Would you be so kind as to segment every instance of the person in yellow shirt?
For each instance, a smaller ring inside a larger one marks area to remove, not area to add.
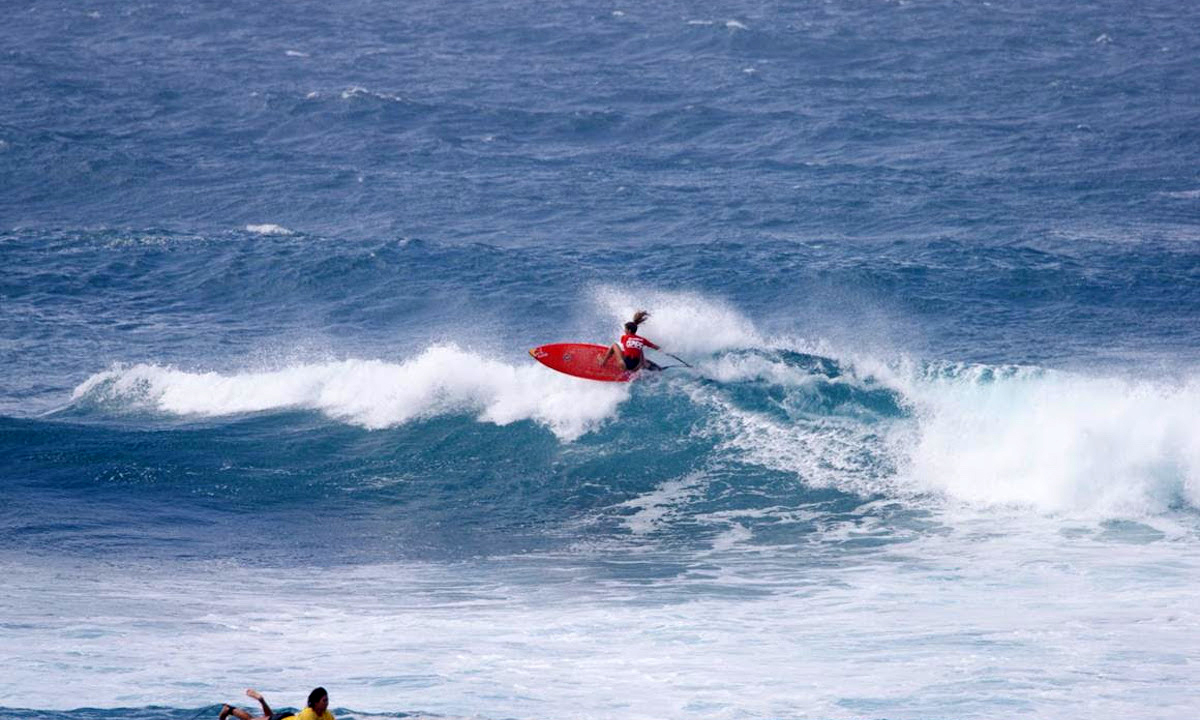
[[[328,711],[329,698],[326,690],[322,687],[317,687],[310,693],[307,703],[307,707],[295,716],[294,720],[335,720],[333,714]]]
[[[258,701],[262,709],[262,715],[257,717],[251,715],[249,711],[226,704],[222,706],[219,716],[219,720],[226,720],[231,716],[240,720],[335,720],[334,716],[328,711],[328,693],[323,687],[318,687],[311,692],[308,698],[307,707],[298,713],[294,713],[290,711],[281,711],[273,712],[261,694],[253,689],[247,689],[245,694]]]

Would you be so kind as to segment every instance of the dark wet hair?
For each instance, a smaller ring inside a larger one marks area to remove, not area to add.
[[[317,687],[310,692],[307,702],[307,707],[312,708],[324,697],[328,696],[327,691],[322,687]]]
[[[624,326],[625,330],[631,334],[636,334],[640,325],[649,319],[650,313],[644,310],[638,310],[635,313],[631,322],[627,322]]]

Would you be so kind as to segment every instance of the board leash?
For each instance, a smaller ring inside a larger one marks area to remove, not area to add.
[[[663,354],[668,356],[674,359],[680,363],[684,367],[692,368],[692,366],[688,363],[677,356],[670,353],[663,352]]]

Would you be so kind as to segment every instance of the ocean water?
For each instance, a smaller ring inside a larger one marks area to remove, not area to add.
[[[1196,3],[1039,0],[587,3],[581,2],[30,2],[8,8],[0,43],[0,708],[35,720],[205,719],[255,686],[276,706],[295,706],[322,684],[339,718],[629,719],[856,718],[1194,718],[1200,703],[1200,26]],[[639,308],[653,313],[642,333],[692,364],[622,386],[577,380],[540,367],[525,351],[551,341],[610,342]]]

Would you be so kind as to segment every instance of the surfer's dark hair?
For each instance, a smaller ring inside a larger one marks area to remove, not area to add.
[[[650,312],[643,310],[638,310],[635,313],[631,322],[625,323],[624,327],[626,331],[632,334],[636,334],[639,325],[645,322],[650,318]]]
[[[310,692],[307,702],[307,707],[313,708],[322,698],[327,698],[328,694],[326,690],[322,687],[317,687]]]

